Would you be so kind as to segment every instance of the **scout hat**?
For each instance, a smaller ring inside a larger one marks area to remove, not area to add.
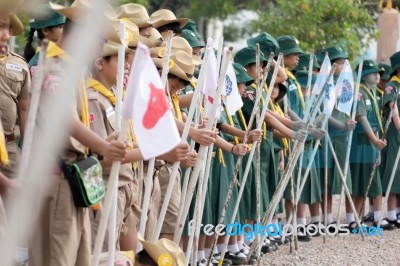
[[[253,63],[256,63],[256,51],[254,48],[246,47],[247,48],[243,48],[236,53],[234,57],[235,64],[236,63],[238,63],[244,66],[246,66]],[[267,57],[266,59],[264,55],[261,51],[260,55],[260,59],[262,62],[266,62],[268,61]]]
[[[146,46],[150,48],[155,47],[155,44],[148,38],[146,38],[142,36],[140,36],[139,32],[139,28],[129,20],[123,20],[125,23],[126,28],[125,29],[125,40],[122,41],[125,41],[128,47],[132,48],[136,48],[138,45],[139,41],[146,45]],[[116,20],[113,24],[116,31],[119,32],[119,24]]]
[[[323,63],[325,56],[325,51],[321,50],[316,52],[315,51],[315,55],[317,59],[319,65],[321,65]]]
[[[308,70],[310,61],[310,54],[306,54],[300,54],[299,56],[299,60],[298,64],[294,69],[294,71],[303,70]],[[321,68],[318,62],[316,55],[314,55],[313,64],[313,69],[319,69]]]
[[[391,66],[389,64],[382,62],[378,64],[378,67],[385,72],[381,75],[381,79],[384,80],[389,80],[390,78],[391,70]]]
[[[302,88],[306,88],[307,87],[308,77],[308,71],[302,70],[298,70],[300,71],[296,71],[295,76],[298,82]],[[314,74],[312,74],[311,85],[312,87],[316,82],[317,76]]]
[[[22,0],[1,0],[0,3],[0,10],[3,11],[9,11],[14,9],[18,6],[24,1]]]
[[[14,36],[18,36],[24,32],[24,27],[21,21],[14,13],[10,13],[10,27],[12,31],[12,35]]]
[[[49,4],[41,4],[39,5],[38,5],[34,12],[33,17],[34,21],[30,24],[31,28],[36,29],[42,29],[60,25],[65,24],[66,18],[60,14],[52,10]]]
[[[242,65],[238,63],[233,63],[233,66],[235,71],[237,83],[244,83],[247,85],[245,86],[251,85],[252,82],[253,84],[253,78],[252,78],[248,75],[246,70],[243,65]]]
[[[191,47],[195,48],[198,47],[205,47],[205,44],[198,39],[195,34],[195,33],[190,30],[185,29],[183,30],[182,31],[182,37],[187,40]]]
[[[195,64],[193,63],[192,59],[186,52],[180,51],[176,51],[176,52],[170,55],[169,69],[169,73],[174,75],[184,80],[191,82],[195,82],[197,80],[193,76],[195,68]],[[158,68],[162,68],[163,66],[163,61],[165,61],[161,58],[153,58],[153,60],[155,64]]]
[[[390,57],[391,67],[391,73],[389,74],[394,75],[398,68],[399,69],[400,67],[400,51],[395,53]]]
[[[55,4],[50,2],[51,9],[61,14],[66,17],[66,18],[76,22],[85,18],[84,14],[91,6],[91,2],[88,0],[75,0],[70,7],[66,7],[61,5]],[[106,21],[103,26],[104,28],[103,32],[107,35],[108,39],[120,43],[121,41],[117,32],[113,27],[113,23],[118,18],[112,7],[107,5],[103,13],[106,19]]]
[[[119,44],[111,41],[109,41],[103,44],[102,54],[101,52],[101,57],[105,57],[109,56],[118,55],[119,48]],[[125,49],[125,53],[131,53],[135,52],[127,47]]]
[[[153,22],[153,24],[152,24],[154,28],[159,28],[165,25],[176,22],[179,23],[181,28],[186,25],[186,23],[190,20],[187,18],[176,18],[175,14],[171,11],[167,9],[162,9],[155,11],[150,17],[150,18]]]
[[[285,35],[281,36],[276,39],[279,45],[279,51],[283,53],[284,57],[285,56],[292,54],[301,54],[304,52],[303,51],[299,46],[299,42],[294,36],[288,35]]]
[[[189,20],[185,26],[184,25],[183,30],[189,30],[193,32],[198,40],[201,40],[202,38],[197,29],[196,21],[195,23],[193,20]]]
[[[364,60],[363,63],[361,78],[362,78],[369,74],[374,73],[378,73],[383,74],[384,72],[385,71],[378,67],[378,66],[374,61],[370,60]],[[359,65],[357,65],[356,70],[360,69],[359,68]]]
[[[143,248],[150,256],[157,265],[162,266],[185,266],[186,260],[183,252],[177,244],[170,240],[163,238],[156,241],[155,242],[145,241],[141,235],[142,234],[138,234],[138,239],[142,244]]]
[[[256,36],[247,40],[247,45],[250,47],[254,48],[256,47],[256,43],[259,43],[261,51],[263,52],[266,57],[268,57],[272,51],[276,55],[279,49],[279,45],[276,39],[266,32],[263,32]]]
[[[326,52],[327,52],[330,60],[331,60],[331,62],[337,59],[348,59],[349,56],[348,55],[346,51],[342,48],[338,46],[333,46],[328,48],[327,48],[323,51]]]
[[[287,92],[287,87],[283,84],[285,83],[278,83],[279,92],[278,96],[275,100],[275,102],[277,102],[281,100],[286,94]],[[266,84],[269,86],[271,82],[272,78],[272,75],[268,75],[267,79],[266,80]],[[273,85],[276,85],[276,81],[275,84]]]
[[[152,22],[145,7],[141,5],[133,3],[129,3],[119,7],[116,11],[119,19],[125,18],[129,19],[132,23],[136,24],[139,28],[147,27],[152,25]]]
[[[152,28],[151,31],[151,35],[149,39],[155,44],[156,47],[161,46],[162,42],[163,43],[161,34],[154,28]]]

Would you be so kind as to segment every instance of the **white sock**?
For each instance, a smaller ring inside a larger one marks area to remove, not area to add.
[[[244,240],[246,244],[246,245],[250,246],[253,240],[253,237],[249,238],[249,240],[246,236],[245,239],[246,240]]]
[[[224,244],[217,244],[217,247],[218,253],[222,253],[224,246]]]
[[[198,256],[198,261],[203,261],[201,260],[205,259],[205,255],[204,250],[200,251],[197,252]]]
[[[16,262],[23,262],[27,260],[28,258],[28,248],[18,247],[17,246],[15,253],[14,258]]]
[[[387,218],[391,221],[397,220],[396,213],[396,211],[387,211]]]
[[[242,240],[238,240],[237,243],[239,249],[241,250],[242,249],[246,249],[243,245],[243,241]]]
[[[381,215],[381,211],[375,211],[373,212],[374,214],[374,221],[377,222],[379,221]]]
[[[299,224],[306,225],[306,218],[297,218],[297,224]]]
[[[212,249],[204,248],[204,253],[206,258],[208,258],[210,254],[211,250]]]
[[[372,213],[374,212],[373,205],[369,205],[369,212]]]
[[[355,221],[354,214],[355,213],[346,213],[346,223],[349,224]]]
[[[237,244],[231,244],[233,245],[228,245],[227,249],[229,252],[236,253],[240,251]]]
[[[320,215],[316,215],[318,216],[312,216],[311,219],[311,223],[321,222],[321,218]]]
[[[284,218],[281,220],[282,224],[282,225],[286,225],[287,224],[287,220],[288,219]]]
[[[217,246],[218,244],[214,246],[213,254],[219,253]]]
[[[332,213],[327,213],[326,218],[327,216],[327,223],[329,224],[333,222],[333,217]]]

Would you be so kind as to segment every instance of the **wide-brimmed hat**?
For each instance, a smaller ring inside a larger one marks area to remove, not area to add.
[[[363,63],[361,76],[362,78],[369,74],[376,73],[384,74],[382,73],[385,71],[380,68],[378,66],[374,61],[370,60],[364,60]],[[360,65],[357,65],[356,70],[357,72],[358,70]]]
[[[390,78],[391,70],[391,66],[388,64],[384,62],[382,62],[378,64],[378,67],[383,71],[384,71],[382,75],[381,74],[381,79],[384,80],[389,80]]]
[[[293,69],[294,73],[295,71],[304,70],[308,70],[310,61],[310,54],[305,53],[299,55],[299,60],[298,65]],[[318,60],[315,54],[314,53],[313,64],[313,69],[320,69],[321,67],[318,62]]]
[[[254,48],[250,47],[245,47],[240,50],[235,54],[234,59],[235,63],[238,63],[246,67],[247,65],[251,64],[256,63],[256,51]],[[267,62],[268,60],[261,51],[260,56],[260,60],[263,62]]]
[[[193,62],[191,57],[186,53],[182,51],[175,51],[177,52],[171,54],[170,56],[169,69],[169,73],[174,75],[184,80],[191,82],[195,82],[197,78],[193,77],[193,76],[195,68],[195,64]],[[153,60],[158,68],[162,68],[164,62],[163,58],[153,58]]]
[[[196,57],[193,56],[193,50],[187,40],[183,38],[178,36],[174,36],[172,39],[171,54],[172,54],[178,51],[182,51],[189,55],[192,59],[193,64],[197,65],[201,64],[202,60],[200,58]],[[166,50],[166,42],[163,42],[161,46],[161,47],[150,48],[152,58],[153,57],[160,57],[160,58],[164,57]]]
[[[61,5],[55,4],[50,2],[50,6],[52,10],[61,14],[70,20],[79,23],[85,20],[85,16],[84,15],[87,10],[92,7],[92,3],[88,0],[76,0],[70,5],[72,6],[66,7]],[[117,19],[117,15],[113,9],[110,5],[106,5],[106,6],[103,12],[106,21],[102,26],[104,27],[103,32],[107,39],[120,43],[121,41],[118,34],[113,25]]]
[[[238,63],[233,63],[233,65],[235,72],[237,83],[244,83],[247,85],[245,86],[251,85],[252,82],[253,84],[254,79],[248,75],[246,70],[244,66]]]
[[[306,88],[307,87],[308,79],[308,71],[304,70],[297,70],[295,74],[296,79],[302,88]],[[316,82],[317,77],[313,72],[311,80],[311,86],[315,86],[314,85]]]
[[[400,67],[400,51],[395,53],[390,57],[391,67],[391,75],[394,75],[398,68],[399,69]]]
[[[0,3],[0,11],[9,11],[14,10],[24,1],[22,0],[1,0]]]
[[[177,244],[170,240],[163,238],[153,242],[148,241],[144,240],[140,233],[138,235],[138,239],[142,244],[143,248],[149,255],[157,265],[162,266],[186,266],[186,260],[183,252]]]
[[[33,23],[30,23],[31,28],[38,29],[42,29],[60,25],[65,24],[66,19],[62,14],[58,13],[51,9],[50,4],[41,4],[37,6],[32,15],[33,19]]]
[[[205,47],[205,44],[197,38],[195,33],[190,30],[184,29],[183,31],[182,29],[182,34],[181,36],[188,41],[188,42],[192,48],[201,47]]]
[[[202,39],[201,35],[200,34],[197,29],[197,25],[195,21],[191,20],[189,20],[185,26],[184,25],[183,30],[188,30],[192,31],[195,35],[197,39],[201,41]]]
[[[281,36],[276,39],[279,45],[279,51],[283,53],[284,57],[285,56],[292,54],[300,54],[304,53],[302,49],[301,49],[299,45],[299,41],[293,36],[289,35],[284,35],[282,36]]]
[[[24,31],[24,27],[21,21],[17,16],[16,14],[12,13],[10,13],[10,27],[12,31],[12,35],[14,36],[18,36],[22,34]]]
[[[145,7],[141,5],[133,3],[129,3],[119,7],[116,11],[118,16],[118,18],[128,18],[131,22],[135,24],[140,28],[147,27],[152,25],[152,22]]]
[[[149,38],[144,37],[139,34],[139,30],[138,26],[127,19],[122,19],[125,23],[125,38],[126,39],[122,40],[128,47],[132,48],[136,48],[138,45],[139,41],[146,45],[148,48],[152,48],[156,46],[155,45]],[[119,21],[113,22],[115,30],[119,33]]]
[[[277,41],[273,36],[266,32],[263,32],[256,36],[247,40],[247,45],[250,47],[255,48],[257,43],[259,43],[261,51],[263,52],[266,57],[270,57],[269,56],[272,51],[276,56],[279,49],[279,45]]]
[[[165,25],[176,22],[179,23],[181,28],[184,27],[189,20],[188,18],[176,18],[175,14],[171,11],[167,9],[162,9],[155,11],[150,17],[150,18],[153,22],[153,24],[152,24],[154,28],[159,28]]]
[[[103,44],[103,48],[100,56],[103,57],[118,55],[119,49],[119,44],[111,41],[109,41]],[[132,53],[135,52],[127,47],[125,47],[125,53]]]
[[[337,59],[347,59],[349,58],[348,54],[342,47],[336,46],[331,46],[333,47],[329,47],[323,50],[325,52],[327,52],[330,60],[333,61]]]

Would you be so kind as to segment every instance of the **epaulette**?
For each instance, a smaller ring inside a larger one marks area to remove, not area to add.
[[[10,52],[10,54],[21,59],[26,63],[28,63],[24,57],[16,53],[12,52]]]
[[[87,88],[87,99],[91,101],[98,101],[100,93],[97,91],[91,88]]]

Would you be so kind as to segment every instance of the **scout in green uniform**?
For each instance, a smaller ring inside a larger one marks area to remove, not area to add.
[[[378,134],[383,131],[379,108],[380,104],[377,100],[376,95],[376,89],[379,79],[379,72],[380,70],[374,62],[370,60],[364,60],[360,88],[360,92],[357,96],[359,101],[357,106],[356,119],[358,122],[353,137],[350,158],[350,166],[352,182],[352,194],[357,212],[361,211],[362,202],[374,163],[378,155],[378,149],[383,149],[386,145],[386,141],[379,139]],[[381,216],[382,194],[382,188],[379,171],[375,171],[374,179],[369,192],[369,197],[374,199],[374,225],[376,226]],[[394,226],[385,219],[380,224],[381,228],[388,230],[394,229]],[[349,226],[351,228],[355,227],[355,223],[350,223]]]
[[[309,67],[310,55],[305,53],[303,54],[299,54],[299,60],[297,65],[292,71],[293,74],[296,74],[296,71],[301,70],[307,70],[307,72]],[[313,64],[313,74],[318,75],[319,72],[321,67],[320,66],[317,59],[316,55],[314,55]]]
[[[346,160],[347,142],[348,135],[350,131],[354,130],[356,122],[352,120],[349,116],[339,111],[335,105],[331,116],[328,121],[328,132],[338,160],[338,161],[342,170],[344,168]],[[338,169],[334,161],[330,148],[326,146],[325,141],[322,141],[319,151],[319,158],[318,163],[320,166],[321,171],[320,175],[322,181],[325,174],[325,157],[326,149],[328,149],[328,160],[327,164],[328,168],[328,184],[327,207],[327,220],[328,224],[334,223],[332,212],[332,195],[341,194],[342,184]],[[349,57],[346,51],[340,47],[333,46],[323,50],[323,54],[327,53],[332,64],[335,63],[337,67],[333,75],[334,83],[337,80],[342,70],[344,62]],[[346,198],[346,223],[350,224],[355,221],[354,214],[353,214],[349,203]],[[346,182],[351,194],[351,172],[349,170],[346,176]],[[324,199],[325,195],[321,198]]]
[[[397,166],[394,163],[397,152],[400,145],[400,137],[399,133],[400,127],[399,109],[400,97],[397,97],[397,103],[394,102],[396,93],[400,93],[400,52],[397,52],[390,57],[391,65],[392,68],[390,81],[386,85],[384,92],[383,107],[383,125],[386,124],[390,112],[394,107],[392,120],[389,127],[387,135],[387,146],[382,151],[381,171],[382,175],[381,177],[383,190],[386,196],[388,196],[388,211],[387,213],[389,221],[397,227],[400,227],[400,216],[396,212],[396,198],[395,194],[400,194],[400,184],[399,180],[400,172],[400,167],[397,167],[393,184],[390,191],[387,191],[388,185],[393,168]]]
[[[65,17],[51,9],[49,4],[41,4],[35,9],[34,16],[34,21],[30,24],[31,28],[27,39],[27,43],[24,50],[24,57],[29,63],[29,67],[32,76],[34,76],[36,67],[38,63],[40,47],[40,42],[45,39],[52,42],[57,42],[61,36],[63,31],[63,26],[65,23]],[[39,40],[39,44],[36,50],[32,45],[33,40],[36,31]]]
[[[381,70],[382,71],[384,71],[380,78],[377,88],[377,92],[380,94],[382,101],[382,109],[384,104],[383,98],[384,100],[384,90],[388,82],[390,81],[392,70],[391,66],[389,64],[382,62],[383,63],[379,63],[378,66]]]
[[[64,174],[55,164],[52,178],[54,182],[44,195],[38,221],[34,228],[29,249],[29,265],[89,265],[91,245],[89,212],[88,208],[82,208],[76,207],[73,201],[70,186]],[[89,129],[89,116],[85,99],[86,89],[83,87],[79,90],[82,96],[81,103],[78,108],[75,103],[76,99],[72,100],[70,108],[71,130],[60,157],[66,165],[85,159],[85,146],[96,153],[104,155],[104,161],[122,161],[126,154],[126,145],[110,138],[108,142],[98,136]],[[61,47],[54,43],[50,43],[47,55],[41,99],[40,100],[37,121],[38,126],[35,127],[35,135],[44,134],[40,126],[45,120],[47,110],[41,110],[41,106],[46,106],[47,102],[52,100],[60,87],[60,79],[63,66],[68,63],[65,59],[68,55],[62,48],[70,37],[76,13],[81,10],[82,2],[76,1],[73,7],[66,8],[62,6],[53,5],[54,9],[61,14],[69,16],[70,22],[66,23],[63,37],[59,41]],[[110,34],[117,36],[115,32]]]
[[[288,77],[286,84],[288,90],[287,94],[288,102],[288,113],[292,121],[300,121],[304,118],[305,110],[305,99],[300,85],[291,71],[298,65],[299,59],[299,55],[304,53],[299,46],[299,41],[293,36],[285,35],[277,38],[280,47],[279,51],[283,53],[284,57],[285,72]],[[311,204],[310,210],[312,218],[312,222],[319,222],[319,207],[317,203],[320,201],[319,196],[313,195],[308,195],[308,196],[299,202],[297,212],[297,223],[304,225],[306,224],[305,213],[305,204]],[[291,194],[288,186],[284,194],[285,202],[285,209],[287,213],[290,213],[293,206],[291,199]],[[321,138],[324,134],[322,130],[316,128],[311,133],[312,136]],[[310,237],[303,232],[299,232],[299,240],[309,241]],[[298,170],[297,166],[293,172],[294,180],[296,180]],[[311,187],[317,187],[319,183],[313,183]],[[305,196],[308,193],[301,193]],[[309,181],[314,182],[314,178]],[[314,191],[309,191],[307,192],[311,193]]]

